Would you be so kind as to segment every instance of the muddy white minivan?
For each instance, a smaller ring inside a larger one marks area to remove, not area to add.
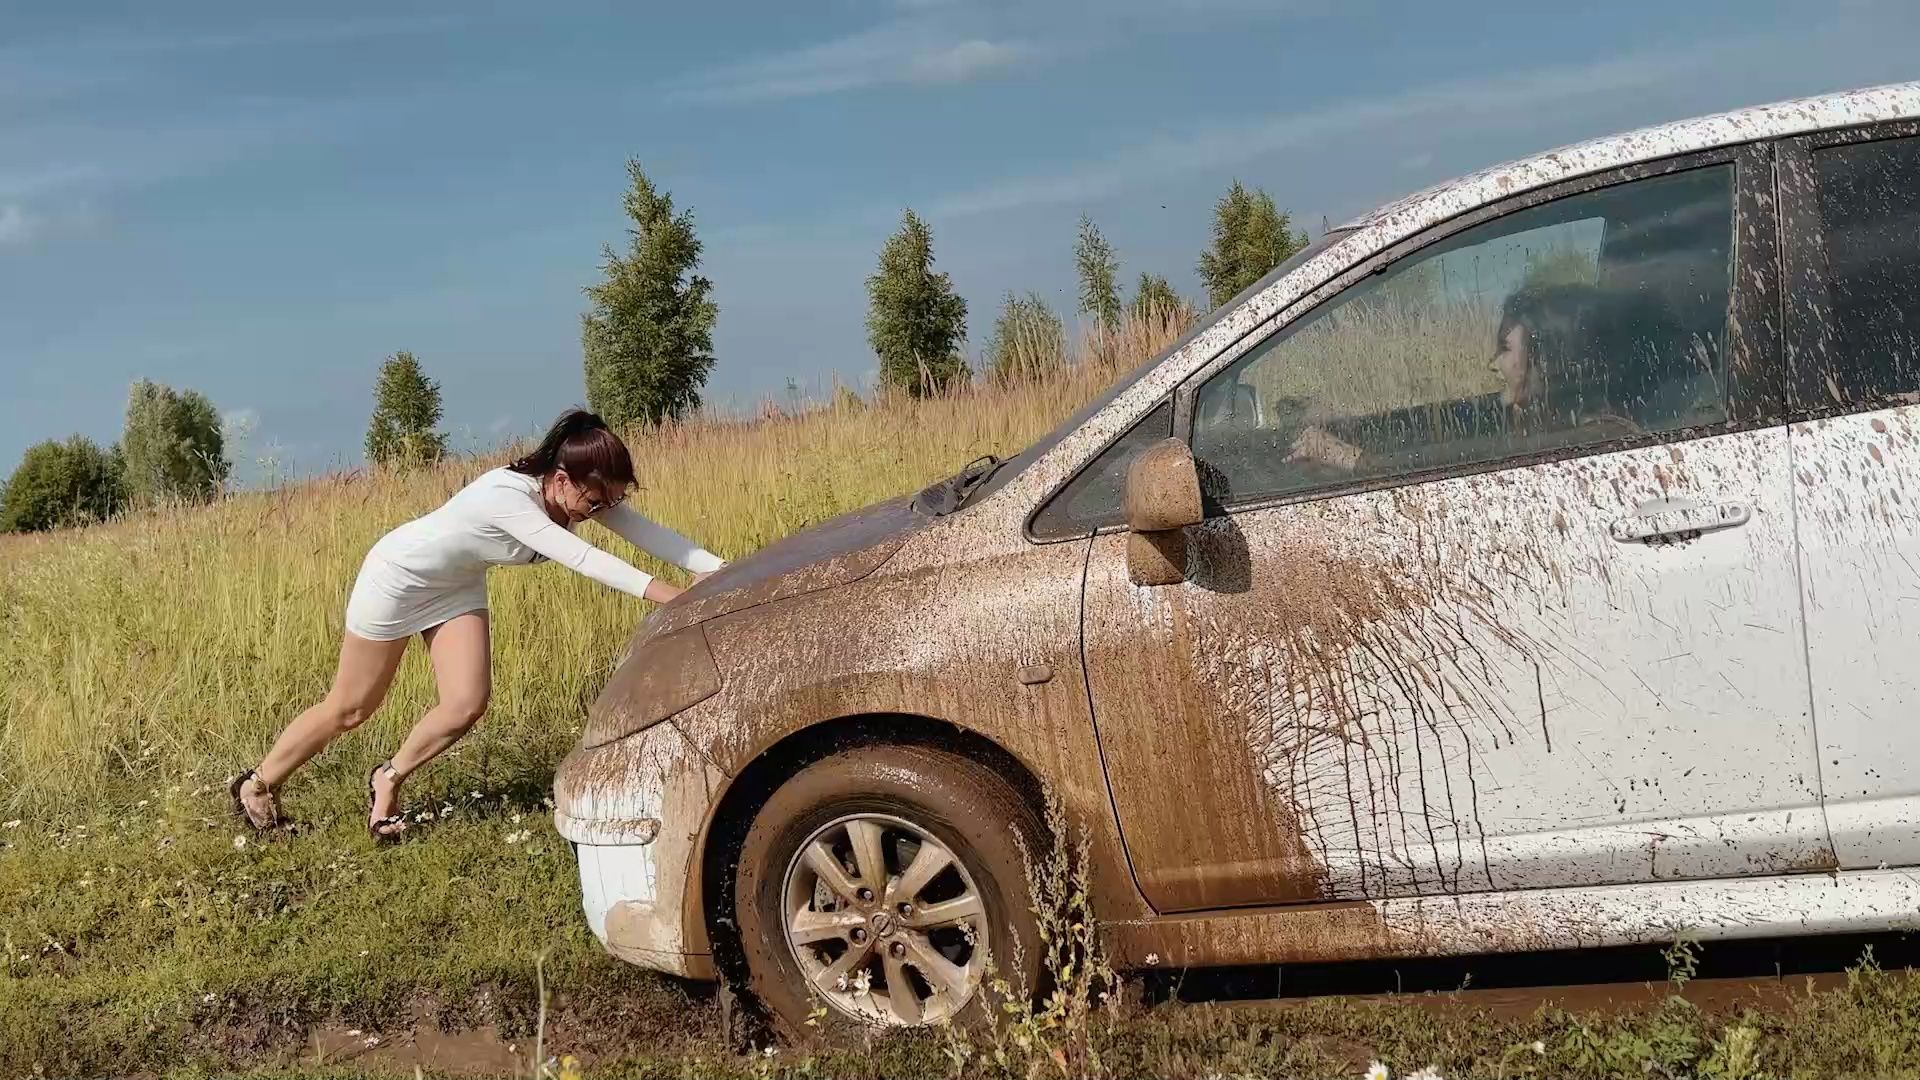
[[[1895,927],[1920,910],[1920,86],[1920,82],[1763,106],[1602,138],[1476,173],[1394,203],[1326,234],[1023,453],[795,535],[725,569],[645,621],[556,777],[556,827],[576,845],[586,920],[614,955],[683,977],[736,979],[790,1025],[822,1002],[833,1020],[913,1025],[978,1011],[984,965],[1037,961],[1019,848],[1046,842],[1040,793],[1050,787],[1091,831],[1096,907],[1105,942],[1122,965],[1197,966],[1496,951]]]

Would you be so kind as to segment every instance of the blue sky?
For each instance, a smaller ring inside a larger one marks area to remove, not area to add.
[[[243,478],[266,456],[297,473],[358,463],[376,368],[391,351],[410,349],[442,384],[454,445],[474,449],[541,428],[560,408],[583,401],[578,320],[604,244],[624,242],[619,202],[630,155],[695,216],[720,309],[709,401],[725,409],[783,396],[790,377],[809,390],[870,377],[863,280],[906,205],[933,225],[937,260],[970,302],[970,347],[977,355],[1003,291],[1034,289],[1073,308],[1072,243],[1077,215],[1090,212],[1116,246],[1125,279],[1161,272],[1191,296],[1212,203],[1234,178],[1264,187],[1312,231],[1408,191],[1501,159],[1611,130],[1799,94],[1919,77],[1920,6],[1904,0],[1787,3],[1621,0],[1608,5],[1387,3],[1376,0],[878,0],[691,4],[406,2],[31,4],[0,2],[0,469],[32,442],[78,431],[106,443],[117,436],[129,382],[142,376],[201,390],[252,432],[234,451]]]

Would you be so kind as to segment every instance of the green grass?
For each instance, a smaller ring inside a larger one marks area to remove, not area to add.
[[[353,818],[315,821],[293,836],[239,845],[240,832],[191,790],[165,795],[124,817],[58,829],[23,822],[0,833],[0,1018],[0,1075],[17,1075],[38,1066],[61,1071],[237,1060],[304,1036],[309,1025],[331,1018],[373,1031],[409,1022],[416,1004],[429,1006],[450,1027],[489,1022],[529,1031],[536,1002],[534,959],[544,953],[549,977],[566,990],[616,998],[662,1037],[700,1034],[707,1017],[687,991],[604,957],[583,924],[571,853],[538,806],[462,797],[421,826],[419,842],[376,850]]]

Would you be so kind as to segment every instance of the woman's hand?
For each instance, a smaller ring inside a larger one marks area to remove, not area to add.
[[[644,595],[647,600],[663,605],[670,603],[681,595],[685,591],[658,577],[648,583]]]

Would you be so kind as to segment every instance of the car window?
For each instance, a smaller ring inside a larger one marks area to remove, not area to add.
[[[1135,455],[1142,449],[1172,435],[1172,402],[1163,401],[1083,469],[1048,502],[1035,517],[1030,531],[1038,539],[1058,539],[1085,535],[1101,527],[1118,524],[1125,520],[1122,509],[1126,473]]]
[[[1822,370],[1807,373],[1795,388],[1797,406],[1872,405],[1920,390],[1920,136],[1826,147],[1812,152],[1824,238],[1830,311],[1829,331],[1835,346]]]
[[[1490,461],[1726,420],[1724,347],[1731,290],[1734,199],[1731,165],[1717,165],[1583,192],[1497,217],[1406,256],[1344,290],[1207,380],[1195,398],[1193,445],[1210,501],[1230,505],[1374,479]]]
[[[1009,459],[989,476],[968,498],[968,505],[976,505],[1009,484],[1035,462],[1076,431],[1095,414],[1160,366],[1169,357],[1206,332],[1234,310],[1229,306],[1224,306],[1199,318],[1173,343],[1157,351],[1104,389],[1099,395],[1076,410],[1050,432]],[[1327,232],[1285,260],[1248,290],[1255,291],[1280,279],[1353,233],[1353,227],[1342,227]]]

